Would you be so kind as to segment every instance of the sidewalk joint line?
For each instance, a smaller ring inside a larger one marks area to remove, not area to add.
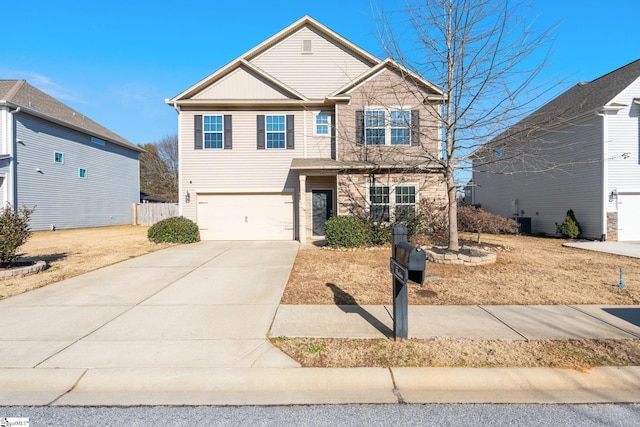
[[[498,316],[491,312],[483,306],[481,305],[476,306],[478,307],[494,318],[517,334],[521,336],[524,340],[528,342],[530,340],[525,335],[504,321]]]
[[[629,330],[623,328],[598,317],[581,309],[577,306],[573,305],[567,305],[567,307],[571,308],[579,312],[608,325],[619,330],[623,332],[631,335],[637,339],[640,338],[640,336],[636,333]]]

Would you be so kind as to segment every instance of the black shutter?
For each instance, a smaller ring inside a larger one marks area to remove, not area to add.
[[[286,118],[286,148],[289,149],[293,149],[295,148],[294,137],[294,115],[287,115]]]
[[[411,110],[411,146],[420,146],[420,117],[419,110]]]
[[[232,116],[230,115],[224,115],[224,149],[232,149]]]
[[[257,149],[265,149],[265,116],[263,115],[258,115],[257,118]]]
[[[194,118],[194,149],[198,150],[203,148],[203,143],[202,120],[202,115],[195,115]]]
[[[364,110],[356,110],[355,119],[356,144],[360,145],[364,144],[365,140],[364,129]]]

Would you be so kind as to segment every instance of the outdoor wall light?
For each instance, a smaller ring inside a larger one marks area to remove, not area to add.
[[[631,153],[627,152],[626,152],[622,154],[622,158],[624,159],[628,159],[631,155]]]
[[[618,189],[614,188],[609,195],[609,202],[613,202],[615,198],[616,200],[618,196],[618,194],[617,190]]]
[[[190,203],[190,194],[187,190],[187,192],[185,196],[185,203]]]

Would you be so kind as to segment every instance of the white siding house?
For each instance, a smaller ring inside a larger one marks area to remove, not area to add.
[[[180,168],[180,213],[198,223],[203,239],[305,240],[309,237],[324,235],[324,222],[333,215],[355,213],[358,205],[363,212],[378,212],[390,221],[399,210],[411,211],[422,197],[445,197],[441,168],[424,160],[426,152],[436,158],[440,141],[429,113],[443,97],[439,89],[390,60],[381,61],[310,17],[305,16],[193,86],[166,102],[178,112]],[[366,112],[374,109],[379,119],[377,140],[372,139],[373,125]]]
[[[22,80],[0,80],[0,203],[3,207],[10,206],[15,209],[22,207],[35,208],[30,223],[31,230],[40,230],[104,226],[131,223],[132,215],[132,204],[139,200],[139,167],[138,159],[140,148],[63,104]]]
[[[531,218],[532,232],[554,235],[558,224],[562,223],[568,209],[572,209],[583,230],[582,238],[628,241],[640,241],[640,111],[640,59],[590,82],[579,83],[538,110],[479,151],[474,163],[472,202],[486,210],[503,216]],[[547,157],[541,162],[537,157]]]

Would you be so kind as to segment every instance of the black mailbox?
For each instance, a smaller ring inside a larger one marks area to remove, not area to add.
[[[424,275],[426,267],[426,252],[420,248],[413,245],[407,242],[400,242],[395,245],[395,259],[398,263],[407,268],[408,272],[408,279],[422,286],[424,281]]]

